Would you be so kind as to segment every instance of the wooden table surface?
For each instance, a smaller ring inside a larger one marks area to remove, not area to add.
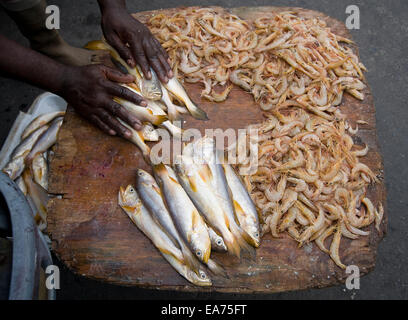
[[[137,147],[120,138],[107,136],[78,116],[69,108],[54,149],[55,153],[50,165],[50,193],[62,195],[62,199],[54,198],[49,202],[48,231],[52,240],[52,247],[57,256],[75,273],[114,284],[171,290],[232,292],[239,293],[266,293],[329,286],[344,282],[347,275],[344,270],[337,267],[329,257],[312,244],[299,248],[295,241],[286,236],[274,240],[269,234],[265,236],[254,260],[239,260],[225,254],[213,254],[216,260],[226,267],[230,279],[212,276],[213,286],[208,288],[196,287],[177,274],[142,233],[132,223],[118,205],[117,198],[119,187],[134,183],[136,168],[151,170],[144,162]],[[197,128],[202,131],[207,128],[239,129],[262,120],[262,113],[249,94],[235,86],[226,102],[215,104],[200,98],[201,86],[197,84],[185,84],[187,92],[208,114],[210,120],[203,122],[186,115],[184,128]],[[375,110],[371,93],[367,87],[364,101],[359,101],[345,94],[341,108],[354,128],[357,120],[367,121],[368,125],[359,125],[360,129],[355,139],[356,144],[368,144],[370,151],[362,161],[370,166],[375,173],[383,174],[383,164],[378,144],[375,123]],[[360,275],[366,274],[374,268],[377,248],[386,231],[387,217],[386,213],[379,233],[371,226],[369,236],[352,241],[342,238],[340,254],[343,264],[360,266]],[[278,11],[294,10],[302,17],[322,17],[336,34],[351,37],[343,23],[318,12],[297,8],[265,7],[227,9],[247,21]],[[382,178],[380,183],[369,188],[368,195],[376,206],[381,201],[385,206],[385,187]],[[138,19],[144,21],[159,11],[136,13]],[[165,9],[165,13],[174,12],[178,9]]]

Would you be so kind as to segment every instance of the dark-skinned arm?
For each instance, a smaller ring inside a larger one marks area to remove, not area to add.
[[[103,32],[106,39],[118,52],[123,59],[132,67],[137,63],[141,68],[146,78],[150,79],[151,75],[149,70],[151,66],[156,73],[161,81],[167,83],[169,78],[173,78],[173,73],[170,66],[170,61],[168,55],[159,42],[151,33],[149,29],[142,23],[135,19],[127,12],[125,0],[98,0],[101,9],[102,19],[101,23]]]
[[[141,122],[124,108],[112,100],[115,95],[143,106],[147,104],[142,97],[119,85],[119,83],[127,83],[135,81],[132,75],[123,75],[120,71],[101,65],[92,65],[81,67],[74,67],[61,64],[43,55],[23,46],[0,35],[0,71],[2,75],[29,83],[40,88],[54,93],[62,97],[81,115],[110,135],[128,136],[132,134],[115,118],[120,118],[137,130],[141,128]]]

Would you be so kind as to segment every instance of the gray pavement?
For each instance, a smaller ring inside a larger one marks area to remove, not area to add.
[[[225,7],[273,5],[278,6],[297,6],[321,11],[344,22],[346,18],[345,10],[347,5],[354,4],[359,6],[361,15],[361,30],[352,30],[352,36],[360,48],[361,59],[368,69],[367,78],[373,92],[377,114],[377,125],[380,144],[384,158],[388,201],[387,205],[389,218],[388,234],[379,247],[376,268],[372,273],[361,279],[361,290],[349,291],[343,286],[321,289],[266,295],[184,294],[145,290],[113,286],[79,277],[64,269],[61,275],[61,289],[58,293],[58,298],[65,299],[108,298],[115,299],[190,298],[214,299],[219,298],[282,299],[408,299],[408,244],[407,240],[408,221],[407,217],[408,203],[407,195],[408,185],[408,166],[405,167],[408,155],[408,113],[406,87],[408,67],[407,43],[408,21],[408,1],[402,0],[385,1],[381,0],[309,0],[286,1],[280,0],[261,1],[241,0],[237,1],[227,0],[221,1],[152,0],[148,1],[127,1],[129,10],[133,12],[171,7],[197,5],[220,5]],[[61,33],[66,40],[75,46],[81,46],[90,40],[99,38],[101,34],[99,22],[100,18],[99,8],[95,1],[81,1],[55,0],[48,3],[58,5],[61,10]],[[19,110],[30,104],[41,90],[14,80],[0,78],[0,144],[3,142]],[[0,33],[27,46],[27,42],[21,35],[13,23],[0,8]]]

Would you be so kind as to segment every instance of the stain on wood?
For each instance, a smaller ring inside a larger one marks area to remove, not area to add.
[[[62,199],[53,198],[49,204],[48,228],[54,252],[76,274],[116,284],[168,290],[193,291],[212,291],[242,293],[267,293],[328,286],[344,282],[347,274],[313,244],[298,248],[297,243],[287,236],[275,240],[269,235],[265,236],[254,260],[240,261],[225,254],[213,254],[216,260],[225,266],[230,278],[229,280],[213,276],[213,286],[209,288],[195,287],[179,276],[161,256],[151,243],[132,223],[118,205],[117,198],[119,187],[134,183],[136,168],[151,170],[144,162],[137,147],[120,138],[107,136],[77,115],[69,108],[59,135],[50,169],[50,193],[63,195]],[[226,102],[216,104],[200,98],[201,86],[197,84],[186,84],[186,89],[190,96],[208,113],[210,120],[205,122],[186,116],[185,128],[197,128],[202,131],[207,128],[239,129],[263,119],[262,113],[249,94],[235,86]],[[357,140],[368,144],[370,151],[362,161],[367,164],[377,173],[383,176],[383,165],[378,143],[375,124],[375,110],[371,93],[368,87],[365,91],[365,100],[361,102],[345,94],[341,108],[354,128],[357,120],[367,121],[367,125],[360,125]],[[342,238],[340,255],[344,264],[359,266],[362,275],[371,271],[375,266],[377,248],[386,231],[387,217],[386,213],[379,234],[373,225],[369,227],[370,235],[353,241]],[[320,17],[339,35],[350,37],[343,23],[318,12],[297,8],[257,7],[253,8],[236,8],[228,10],[249,21],[274,12],[291,10],[304,17]],[[369,188],[369,196],[376,205],[381,201],[385,206],[385,187],[382,178],[380,183]],[[160,10],[134,14],[139,19],[144,22]],[[165,9],[166,13],[175,13],[178,9]]]

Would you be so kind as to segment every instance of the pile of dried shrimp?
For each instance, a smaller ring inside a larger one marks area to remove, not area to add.
[[[359,158],[367,155],[368,147],[355,147],[351,135],[355,133],[345,120],[336,122],[308,113],[302,108],[274,109],[263,124],[255,125],[259,130],[258,142],[259,160],[257,172],[253,175],[244,177],[245,183],[261,215],[262,229],[263,234],[270,232],[273,237],[280,237],[280,233],[286,232],[301,245],[313,241],[323,251],[329,254],[339,267],[346,268],[339,258],[339,244],[342,236],[351,239],[369,235],[369,231],[361,230],[374,222],[378,232],[384,212],[381,202],[377,209],[367,195],[367,187],[379,179]],[[330,247],[326,249],[325,240],[332,234],[334,235]]]
[[[360,100],[364,98],[362,91],[365,87],[363,81],[365,68],[351,48],[342,44],[352,42],[331,32],[323,20],[317,19],[303,19],[290,12],[267,15],[256,20],[251,24],[221,9],[211,8],[194,9],[188,8],[169,16],[162,14],[155,15],[149,20],[148,25],[153,34],[157,37],[170,56],[173,68],[180,79],[193,83],[201,82],[204,86],[202,96],[212,101],[219,102],[227,98],[233,83],[250,92],[264,110],[270,110],[277,106],[287,103],[297,103],[312,112],[330,120],[341,102],[344,90]],[[220,93],[215,90],[215,86],[224,88]]]

